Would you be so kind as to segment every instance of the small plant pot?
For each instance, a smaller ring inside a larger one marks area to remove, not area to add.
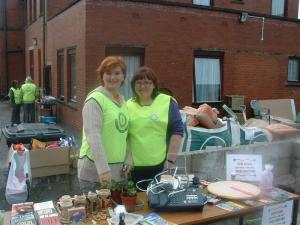
[[[111,196],[112,200],[119,204],[123,203],[122,202],[121,197],[121,191],[111,191]]]
[[[133,212],[135,210],[136,206],[136,198],[137,200],[136,196],[127,196],[127,195],[123,193],[121,194],[122,204],[125,205],[127,211],[129,212]]]

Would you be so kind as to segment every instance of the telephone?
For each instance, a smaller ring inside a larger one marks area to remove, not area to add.
[[[177,210],[175,211],[190,210],[197,210],[202,211],[204,206],[206,202],[206,197],[204,197],[200,188],[193,185],[194,186],[189,186],[182,189],[170,189],[161,187],[160,190],[151,191],[148,192],[148,201],[149,207],[161,211],[171,211]]]

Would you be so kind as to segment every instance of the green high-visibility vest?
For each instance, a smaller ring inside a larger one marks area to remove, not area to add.
[[[169,117],[169,110],[171,97],[167,95],[163,94],[159,94],[154,100],[150,106],[142,106],[132,99],[127,101],[127,105],[129,113],[129,134],[128,139],[132,153],[132,155],[134,166],[152,166],[157,165],[161,163],[165,160],[167,152],[167,132]]]
[[[13,91],[14,95],[14,100],[15,104],[20,104],[21,102],[21,90],[18,88],[16,89],[12,87],[10,89]]]
[[[35,84],[33,83],[26,83],[22,85],[21,88],[23,95],[23,103],[33,103],[35,101],[36,89],[37,88]]]
[[[96,91],[92,91],[88,96],[85,102],[93,98],[99,105],[102,111],[103,115],[103,125],[101,130],[98,131],[102,134],[100,136],[108,163],[123,163],[125,159],[126,155],[126,149],[127,145],[126,141],[128,132],[128,112],[126,104],[119,106],[106,96],[100,92]],[[93,161],[94,159],[92,152],[87,142],[86,135],[83,128],[82,146],[81,146],[79,158],[87,157]],[[90,118],[91,120],[94,118]]]

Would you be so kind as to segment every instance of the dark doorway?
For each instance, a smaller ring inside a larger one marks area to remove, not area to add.
[[[49,65],[45,67],[45,74],[44,81],[45,95],[51,95],[52,91],[51,73],[51,66]]]
[[[30,74],[31,77],[34,81],[34,54],[33,50],[30,50],[29,53],[29,60]]]

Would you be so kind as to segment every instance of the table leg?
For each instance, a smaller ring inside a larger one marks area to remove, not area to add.
[[[240,216],[239,219],[239,225],[243,225],[244,224],[243,220],[243,216]]]
[[[292,225],[297,225],[297,216],[298,212],[299,200],[294,200],[293,205],[293,210],[292,221]]]

